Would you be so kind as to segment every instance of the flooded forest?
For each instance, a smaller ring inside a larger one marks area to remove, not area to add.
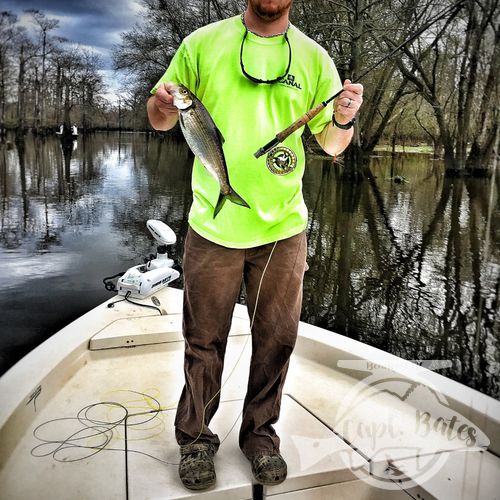
[[[499,127],[500,8],[498,0],[436,1],[294,0],[291,22],[329,51],[342,78],[354,79],[424,26],[426,31],[363,78],[364,104],[355,126],[355,140],[336,162],[320,153],[313,138],[304,135],[307,160],[303,186],[308,212],[308,270],[305,278],[302,320],[374,346],[407,359],[448,359],[451,365],[440,373],[497,398],[500,394],[500,292]],[[113,69],[120,85],[111,98],[103,74],[104,61],[96,53],[56,34],[61,21],[35,9],[19,15],[7,11],[0,14],[0,259],[6,272],[0,295],[0,373],[70,321],[110,297],[101,280],[138,263],[155,249],[144,222],[152,217],[166,221],[179,237],[172,249],[174,259],[182,265],[182,249],[192,197],[190,183],[192,156],[179,132],[156,133],[148,126],[145,105],[150,89],[162,75],[183,38],[204,24],[242,13],[246,2],[239,0],[144,0],[136,25],[123,32],[112,53]],[[79,136],[68,133],[74,126]]]
[[[447,172],[456,176],[465,172],[484,175],[490,171],[493,159],[498,152],[500,37],[498,0],[434,0],[369,2],[365,0],[331,2],[327,0],[296,1],[291,12],[291,22],[329,51],[342,79],[354,80],[372,65],[422,29],[421,35],[386,60],[364,78],[365,104],[358,120],[355,140],[346,155],[346,172],[360,174],[377,144],[394,143],[428,144],[436,156],[443,157]],[[123,83],[111,101],[102,97],[106,90],[102,75],[103,62],[97,54],[55,34],[60,21],[37,10],[26,11],[22,19],[8,11],[0,13],[0,135],[11,129],[23,134],[28,128],[40,134],[54,132],[62,123],[68,131],[73,123],[85,132],[97,129],[148,130],[145,108],[148,92],[163,73],[184,37],[201,26],[242,12],[247,2],[240,0],[173,0],[168,2],[145,0],[136,25],[122,34],[120,43],[114,46],[113,63],[117,78]]]

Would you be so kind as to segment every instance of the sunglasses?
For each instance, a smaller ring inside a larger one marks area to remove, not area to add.
[[[282,80],[286,77],[289,71],[291,64],[292,58],[292,54],[291,47],[286,31],[283,35],[288,47],[289,56],[288,57],[288,64],[284,74],[273,79],[267,80],[263,80],[255,77],[249,74],[246,70],[244,65],[243,58],[244,44],[248,34],[248,29],[245,24],[245,33],[244,33],[240,48],[240,66],[243,74],[246,78],[254,83],[259,84],[273,84]]]

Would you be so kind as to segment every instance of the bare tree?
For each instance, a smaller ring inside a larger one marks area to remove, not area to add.
[[[26,77],[27,67],[30,63],[37,55],[36,48],[24,31],[19,33],[17,41],[18,49],[18,67],[17,90],[17,103],[16,107],[17,119],[17,130],[23,132],[26,124],[26,105],[28,88],[26,81]]]
[[[177,49],[185,37],[198,28],[208,23],[219,20],[243,11],[246,1],[239,0],[144,0],[145,13],[142,21],[131,30],[122,34],[122,42],[115,47],[113,56],[115,69],[129,75],[124,86],[124,91],[134,93],[138,89],[144,97],[137,103],[143,106],[149,90],[165,71]]]
[[[301,1],[295,10],[296,22],[302,30],[323,46],[332,56],[343,80],[347,78],[354,80],[377,60],[386,55],[393,48],[382,42],[382,36],[389,36],[397,46],[420,28],[425,20],[421,19],[415,20],[413,14],[417,0],[371,2],[367,0],[317,0],[313,2]],[[393,115],[400,114],[404,97],[415,92],[415,88],[410,88],[408,80],[402,77],[395,62],[390,59],[363,79],[365,90],[365,103],[356,125],[354,139],[346,154],[344,171],[347,176],[358,178],[363,175],[363,170],[373,150],[381,139]]]
[[[81,122],[84,131],[92,128],[92,118],[93,110],[98,104],[99,96],[104,89],[103,81],[99,71],[101,64],[99,57],[95,54],[86,50],[78,50],[78,58],[80,61],[80,66],[75,84],[75,90],[81,110]]]
[[[17,17],[10,12],[1,12],[0,15],[0,137],[3,137],[5,130],[5,114],[7,94],[7,87],[13,83],[11,76],[13,63],[12,58],[14,48],[14,42],[19,30],[15,25],[17,21]]]
[[[498,0],[486,0],[483,4],[477,1],[469,0],[463,4],[463,10],[459,7],[428,36],[421,39],[417,48],[405,48],[403,57],[397,59],[398,67],[404,76],[433,108],[440,135],[448,171],[458,173],[464,170],[466,164],[473,165],[479,160],[483,169],[493,149],[498,126],[498,110],[499,96],[498,81],[499,43],[499,24],[498,19],[500,12]],[[452,51],[457,37],[463,38],[456,51]],[[487,74],[487,79],[480,79],[479,74]],[[472,143],[473,145],[467,158],[468,146]],[[465,26],[465,38],[458,34],[462,32]],[[384,37],[385,41],[391,43],[388,38]],[[453,111],[447,113],[447,108]]]
[[[41,74],[39,79],[36,67],[35,92],[35,125],[37,129],[45,125],[45,109],[46,87],[47,61],[47,57],[51,50],[51,45],[48,36],[49,32],[58,27],[59,23],[58,19],[53,19],[47,18],[45,14],[35,8],[25,11],[32,15],[33,22],[39,28],[39,45],[41,65]]]

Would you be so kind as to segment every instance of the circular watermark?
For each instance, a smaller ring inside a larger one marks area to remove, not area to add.
[[[474,451],[486,449],[490,441],[478,427],[450,406],[445,396],[433,385],[428,376],[431,372],[416,364],[408,374],[408,361],[401,361],[401,367],[394,367],[394,363],[355,361],[346,360],[338,363],[344,368],[367,371],[368,375],[357,382],[346,394],[338,407],[334,427],[335,432],[347,442],[352,444],[369,463],[368,475],[365,467],[353,467],[351,454],[343,453],[345,462],[357,477],[373,486],[384,489],[399,489],[413,486],[416,482],[423,483],[438,473],[448,458],[447,451]],[[426,365],[434,369],[440,365],[434,361],[434,366]]]

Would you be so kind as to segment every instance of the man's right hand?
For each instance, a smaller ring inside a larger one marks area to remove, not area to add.
[[[154,101],[157,108],[160,112],[166,115],[177,114],[177,109],[173,103],[173,96],[169,92],[174,84],[170,82],[160,84],[160,85],[154,95],[155,97]]]
[[[178,111],[173,102],[173,97],[169,92],[172,88],[174,84],[170,82],[160,84],[155,94],[148,99],[147,106],[148,117],[152,127],[157,130],[165,131],[174,127],[178,118]]]

